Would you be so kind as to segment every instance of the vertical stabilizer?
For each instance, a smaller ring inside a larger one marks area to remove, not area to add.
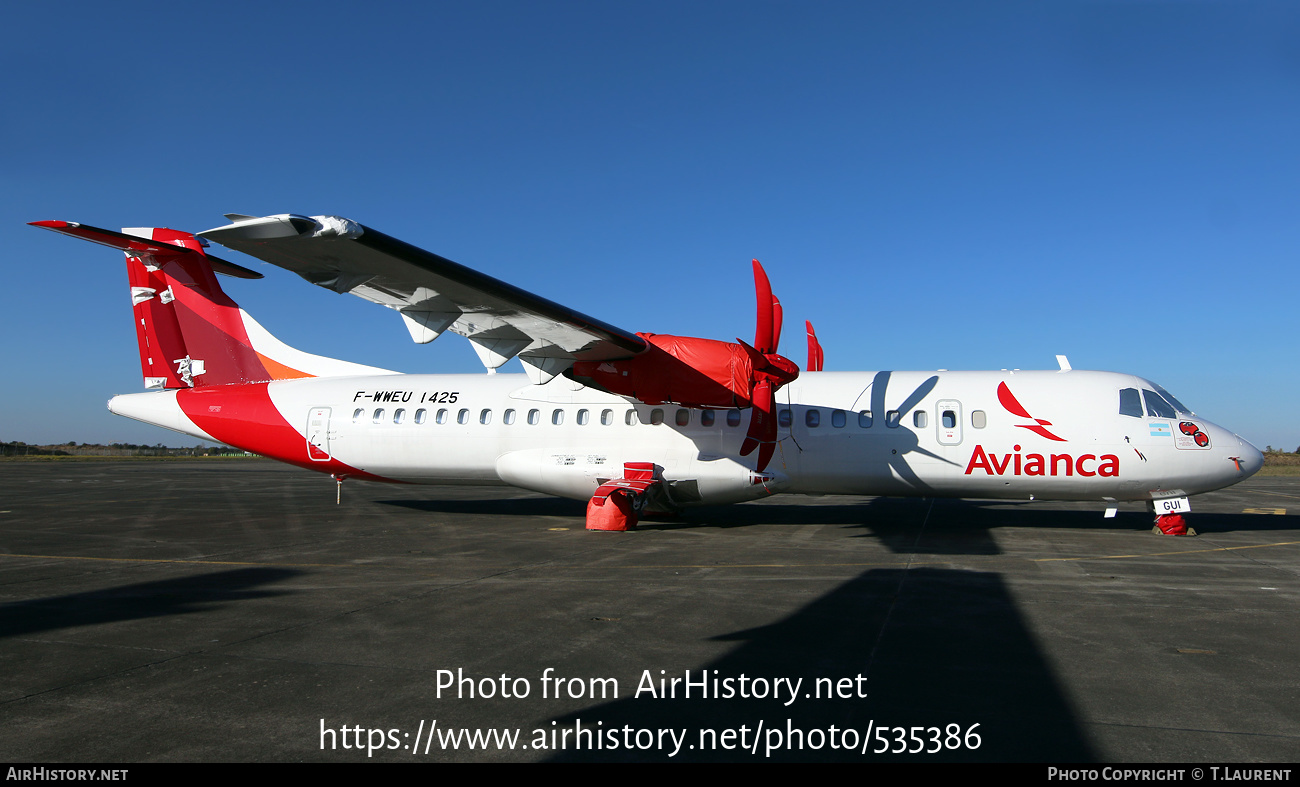
[[[385,370],[300,352],[278,341],[247,314],[222,290],[215,272],[242,278],[261,278],[261,274],[208,255],[201,240],[189,233],[165,228],[127,228],[120,232],[64,221],[42,221],[33,225],[116,248],[125,253],[145,388],[166,389],[263,382],[308,377],[392,373]]]

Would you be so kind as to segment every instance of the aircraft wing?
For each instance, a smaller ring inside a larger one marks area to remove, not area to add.
[[[605,361],[632,357],[646,348],[647,342],[636,335],[602,322],[364,226],[341,217],[286,214],[263,217],[227,214],[232,224],[197,233],[203,237],[294,272],[312,283],[340,293],[349,293],[399,311],[414,341],[426,344],[448,329],[469,339],[486,367],[493,370],[513,357],[519,357],[534,384],[546,382],[578,361]]]

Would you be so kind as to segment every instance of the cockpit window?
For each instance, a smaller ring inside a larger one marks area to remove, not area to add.
[[[1143,409],[1139,393],[1136,388],[1126,388],[1120,390],[1120,398],[1119,413],[1123,415],[1141,418],[1143,414]]]
[[[1147,412],[1147,416],[1167,418],[1176,418],[1176,413],[1174,407],[1164,400],[1160,395],[1149,389],[1143,389],[1142,393],[1146,404]]]
[[[1195,414],[1174,397],[1166,390],[1157,384],[1153,386],[1162,398],[1175,407],[1180,414],[1190,416]]]

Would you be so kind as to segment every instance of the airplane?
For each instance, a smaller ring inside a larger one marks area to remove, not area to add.
[[[1063,355],[1056,370],[829,372],[810,321],[807,370],[777,353],[784,315],[763,268],[755,259],[756,330],[754,343],[628,332],[338,216],[225,214],[231,223],[195,234],[164,228],[126,228],[119,232],[66,221],[31,222],[36,226],[122,250],[126,256],[145,392],[113,396],[107,407],[115,414],[239,448],[344,480],[502,485],[586,501],[588,529],[633,530],[642,515],[693,506],[741,502],[779,493],[1097,501],[1113,517],[1120,501],[1142,501],[1157,517],[1157,532],[1185,535],[1189,496],[1236,484],[1260,470],[1264,455],[1244,439],[1196,414],[1158,385],[1135,375],[1073,369]],[[297,273],[313,284],[397,310],[415,343],[428,343],[447,331],[467,337],[489,374],[406,374],[302,352],[277,340],[224,293],[214,274],[261,279],[261,274],[209,254],[210,241]],[[525,375],[494,373],[512,357],[522,361]]]

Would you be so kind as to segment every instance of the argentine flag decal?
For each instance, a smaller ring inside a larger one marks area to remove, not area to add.
[[[1150,435],[1154,437],[1161,436],[1170,436],[1172,435],[1170,424],[1161,422],[1152,422],[1154,423],[1149,423]]]

